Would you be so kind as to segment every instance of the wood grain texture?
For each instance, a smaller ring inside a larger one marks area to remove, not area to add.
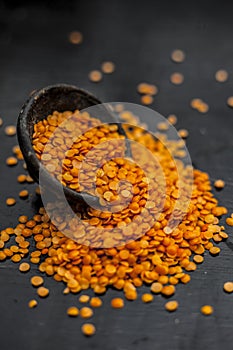
[[[189,128],[188,148],[195,166],[209,173],[212,180],[222,177],[226,182],[226,188],[221,192],[214,191],[221,204],[233,211],[233,164],[232,160],[233,140],[233,112],[226,106],[226,98],[232,94],[233,81],[232,8],[231,3],[216,9],[213,2],[194,3],[123,1],[112,2],[100,1],[70,1],[67,6],[64,1],[31,2],[22,0],[20,6],[15,6],[13,1],[1,2],[0,8],[0,113],[5,125],[15,123],[22,104],[32,90],[48,85],[61,82],[77,85],[90,91],[103,101],[115,101],[140,102],[135,87],[141,80],[158,84],[159,92],[152,107],[164,115],[175,113],[179,117],[178,128]],[[223,282],[233,279],[233,228],[226,228],[230,236],[228,243],[220,243],[222,251],[219,257],[213,258],[207,255],[204,263],[193,273],[191,282],[187,285],[178,285],[175,297],[181,305],[176,313],[168,314],[164,309],[165,299],[159,296],[149,305],[142,304],[140,300],[132,303],[128,302],[123,310],[111,310],[110,299],[119,293],[110,290],[104,298],[104,306],[95,312],[93,319],[98,333],[91,339],[84,338],[80,331],[81,319],[69,319],[66,314],[66,309],[77,302],[77,296],[62,296],[63,286],[48,278],[44,284],[50,288],[50,297],[41,301],[36,309],[30,310],[26,303],[37,294],[29,282],[30,276],[37,272],[35,266],[26,276],[17,271],[17,264],[7,262],[0,265],[0,350],[54,350],[75,349],[122,350],[202,350],[231,350],[233,339],[233,296],[225,294],[222,290]],[[10,169],[4,163],[5,158],[11,154],[11,147],[15,145],[16,139],[5,136],[3,126],[0,130],[0,160],[1,168],[0,175],[1,197],[0,203],[1,227],[15,225],[19,214],[32,215],[38,205],[35,195],[24,201],[17,199],[17,205],[9,209],[4,205],[6,196],[17,196],[18,190],[25,186],[17,184],[16,176],[23,171],[21,165]],[[98,69],[103,60],[112,60],[116,65],[116,72],[112,75],[105,75],[101,84],[94,84],[88,81],[88,71]],[[211,106],[208,115],[202,115],[188,107],[193,97],[201,97]],[[170,52],[176,48],[185,49],[186,61],[181,65],[170,62]],[[73,30],[80,30],[85,38],[81,46],[71,45],[68,41],[68,33]],[[227,69],[230,74],[229,80],[223,84],[215,83],[214,73],[221,68]],[[181,86],[174,86],[169,81],[170,75],[176,71],[183,72],[185,79]],[[205,317],[198,311],[203,304],[212,304],[215,310],[213,316]],[[35,185],[27,185],[31,193]]]

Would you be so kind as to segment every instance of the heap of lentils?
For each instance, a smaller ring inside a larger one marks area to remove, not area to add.
[[[113,151],[124,139],[117,125],[102,125],[100,120],[90,117],[87,112],[69,111],[61,113],[56,111],[34,126],[33,147],[37,156],[49,172],[64,185],[77,192],[84,191],[100,197],[100,204],[115,210],[108,212],[104,212],[87,206],[80,208],[79,215],[83,222],[87,222],[90,232],[85,232],[86,226],[81,224],[77,227],[73,239],[62,234],[68,224],[62,214],[52,223],[44,207],[40,208],[38,213],[31,218],[23,215],[18,218],[19,224],[14,228],[8,227],[0,232],[0,262],[10,258],[13,263],[19,263],[19,270],[23,273],[29,272],[32,263],[37,265],[40,272],[53,277],[56,281],[65,283],[64,294],[77,293],[92,288],[96,296],[91,298],[83,293],[78,301],[87,305],[80,309],[76,306],[68,307],[67,314],[71,317],[81,316],[84,320],[93,316],[93,308],[101,307],[102,303],[100,296],[110,287],[123,291],[126,299],[135,300],[138,296],[137,289],[145,283],[151,290],[141,296],[144,303],[152,302],[156,293],[169,297],[173,296],[178,283],[186,284],[191,280],[190,272],[196,270],[197,264],[204,262],[204,254],[207,250],[213,256],[220,254],[220,249],[216,244],[228,238],[223,225],[219,225],[219,217],[227,213],[227,208],[219,206],[211,191],[211,186],[208,174],[198,170],[193,171],[194,180],[190,204],[182,220],[174,230],[167,225],[177,199],[180,198],[177,165],[183,174],[191,172],[181,160],[185,157],[184,142],[168,140],[164,134],[157,139],[148,134],[130,111],[124,111],[121,105],[114,107],[120,114],[127,137],[146,147],[154,156],[158,156],[165,175],[166,185],[166,192],[162,193],[156,184],[157,168],[150,169],[149,159],[136,148],[132,147],[135,162],[124,158],[122,153],[116,155]],[[101,156],[113,152],[114,160],[108,161],[96,172],[96,188],[91,178],[95,169],[90,169],[91,161],[81,175],[80,165],[92,148],[99,146]],[[157,86],[147,83],[139,83],[138,88],[142,104],[151,104],[158,91]],[[35,275],[31,279],[31,284],[35,287],[40,298],[49,296],[49,289],[44,286],[44,277]],[[144,159],[144,165],[149,167],[152,183],[156,193],[150,193],[146,174],[137,164],[137,156]],[[199,98],[191,100],[191,107],[205,114],[209,109],[208,105]],[[13,147],[14,157],[9,157],[6,162],[10,167],[16,165],[23,157],[18,146]],[[174,50],[170,58],[176,63],[182,63],[186,57],[182,50]],[[85,323],[82,327],[83,335],[90,336],[95,333],[95,326],[91,323]],[[119,309],[124,307],[124,300],[120,296],[111,300],[111,307]],[[165,303],[165,309],[171,313],[178,308],[178,303],[175,299]],[[104,62],[102,66],[103,73],[112,73],[116,66],[111,62]],[[120,230],[113,237],[106,234],[98,235],[98,230],[102,228]],[[171,83],[179,84],[183,83],[183,76],[175,72],[171,77]],[[226,82],[227,76],[225,71],[219,70],[215,77],[218,82]],[[18,176],[18,183],[33,182],[31,176],[22,174]],[[205,316],[213,313],[213,306],[203,305],[200,310]],[[98,71],[90,74],[90,80],[96,82],[102,80],[102,74]],[[73,33],[70,41],[75,44],[83,41],[79,33]],[[166,132],[169,128],[169,123],[163,122],[156,126],[159,131]],[[233,282],[225,282],[223,291],[233,293]],[[15,126],[7,126],[5,131],[8,136],[15,136]],[[215,183],[216,189],[222,189],[225,184],[220,178]],[[39,304],[35,298],[28,302],[29,308],[34,308]],[[177,120],[176,115],[170,115],[167,121],[174,125]],[[122,210],[120,204],[122,199],[129,199],[127,207]],[[188,136],[187,130],[181,129],[178,134],[184,139]],[[16,204],[15,198],[8,198],[6,202],[8,206]],[[134,220],[136,224],[135,229],[127,230],[127,225]],[[24,190],[19,193],[20,198],[28,198],[28,191]],[[55,132],[56,128],[69,119],[73,119],[71,124],[66,123]],[[228,225],[233,226],[233,215],[226,220]],[[105,142],[110,140],[111,149],[105,148]],[[121,180],[126,180],[133,185],[128,187]],[[158,217],[156,213],[161,210],[161,202],[164,208]],[[231,96],[227,104],[232,107]],[[178,163],[174,163],[174,157],[179,158]],[[29,257],[30,263],[23,260]],[[153,223],[153,215],[157,219]],[[127,123],[137,125],[133,127]],[[168,152],[167,145],[172,152]],[[37,188],[36,193],[41,194]]]

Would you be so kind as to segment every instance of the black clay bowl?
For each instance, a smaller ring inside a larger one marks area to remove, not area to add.
[[[43,119],[56,110],[57,111],[62,112],[68,110],[72,111],[76,109],[81,110],[101,103],[96,97],[85,91],[75,86],[64,84],[59,84],[57,85],[49,86],[33,93],[23,106],[18,118],[17,129],[18,142],[24,157],[30,176],[37,182],[39,182],[39,175],[43,174],[43,183],[47,184],[49,189],[56,192],[61,185],[55,177],[51,176],[38,159],[32,146],[32,137],[34,124]],[[98,198],[87,193],[83,192],[77,192],[67,187],[63,186],[63,190],[67,200],[74,202],[86,202],[98,205]],[[100,105],[101,111],[106,113],[101,113],[101,121],[106,122],[117,122],[116,118],[111,112],[101,105]],[[118,125],[120,134],[124,134],[124,131],[120,125]]]

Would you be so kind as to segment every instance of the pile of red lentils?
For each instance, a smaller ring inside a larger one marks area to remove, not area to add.
[[[191,280],[190,272],[194,271],[204,260],[205,253],[209,253],[213,256],[220,254],[218,243],[228,238],[225,228],[219,222],[219,217],[227,213],[227,208],[218,205],[217,199],[213,196],[208,175],[202,171],[193,170],[193,185],[190,202],[182,219],[173,230],[168,226],[169,218],[173,212],[177,199],[184,203],[188,200],[179,193],[179,175],[173,158],[178,158],[179,170],[188,175],[191,171],[184,165],[182,160],[185,156],[184,141],[171,141],[163,134],[163,142],[145,131],[132,114],[119,105],[115,108],[120,114],[126,135],[130,139],[146,147],[155,157],[159,157],[165,176],[165,194],[159,187],[157,181],[159,174],[156,167],[150,169],[150,159],[137,148],[131,147],[136,162],[124,158],[122,153],[114,154],[116,147],[124,141],[124,136],[119,131],[117,125],[102,125],[99,120],[79,111],[55,112],[34,126],[33,145],[36,154],[45,167],[64,185],[77,192],[84,191],[99,197],[100,204],[108,207],[112,210],[106,212],[86,206],[82,207],[78,212],[81,223],[75,229],[73,239],[64,235],[64,230],[69,224],[62,215],[56,217],[53,223],[43,206],[31,219],[24,215],[18,218],[19,224],[15,227],[2,230],[0,236],[0,262],[10,258],[13,263],[19,263],[19,270],[23,273],[29,272],[32,263],[37,265],[41,274],[31,277],[31,284],[35,287],[39,298],[46,298],[49,294],[49,289],[44,286],[43,274],[53,277],[57,281],[65,284],[63,294],[76,293],[92,289],[97,296],[91,298],[87,293],[79,296],[79,302],[86,305],[81,308],[70,306],[66,313],[71,317],[92,318],[95,308],[101,307],[103,294],[111,287],[123,292],[126,300],[138,299],[138,289],[144,284],[148,286],[148,292],[143,294],[141,298],[144,303],[152,302],[156,293],[168,297],[174,296],[178,282],[185,284]],[[97,171],[95,188],[92,179],[94,171],[91,156],[82,172],[81,164],[93,147],[97,147],[102,157],[111,153],[115,158],[105,162]],[[153,97],[158,93],[158,89],[154,84],[140,83],[137,90],[142,96],[142,103],[149,104],[153,102]],[[14,156],[7,159],[7,164],[14,167],[23,157],[17,145],[13,150]],[[170,123],[174,125],[177,120],[176,115],[169,115],[168,121],[157,125],[158,131],[165,133],[169,128]],[[191,103],[192,107],[203,113],[208,112],[208,105],[200,99],[194,99]],[[151,183],[154,190],[150,192],[147,176],[137,164],[137,157],[144,160],[144,166],[149,169]],[[95,333],[95,326],[91,323],[85,323],[82,327],[82,333],[89,337]],[[182,50],[175,50],[171,57],[174,62],[181,63],[186,58]],[[124,299],[120,296],[111,300],[112,307],[119,309],[124,307]],[[166,311],[172,312],[178,308],[178,303],[175,299],[165,302]],[[111,62],[105,62],[101,68],[104,73],[112,73],[116,66]],[[70,41],[75,44],[82,42],[82,34],[74,31],[70,37]],[[175,84],[180,84],[184,81],[181,75],[174,73],[170,81]],[[89,78],[96,83],[103,77],[98,71],[90,73]],[[205,304],[200,311],[207,316],[213,313],[213,307]],[[18,183],[33,182],[29,175],[18,175]],[[215,75],[216,81],[223,82],[228,78],[222,70]],[[233,282],[226,282],[223,289],[229,293],[233,293]],[[15,128],[9,125],[4,131],[10,136],[15,135]],[[220,179],[215,182],[215,188],[222,189],[226,184]],[[30,308],[37,307],[39,299],[31,299],[28,304]],[[184,140],[188,135],[187,130],[181,129],[179,133]],[[29,195],[26,189],[19,193],[19,198],[25,198]],[[6,205],[15,205],[15,198],[7,198]],[[122,198],[129,201],[123,210],[120,205]],[[233,215],[225,220],[228,225],[233,226]],[[171,146],[172,154],[166,148],[167,142]],[[114,228],[114,237],[107,233]],[[127,226],[131,223],[136,223],[131,229]],[[106,142],[111,140],[110,145],[106,149]],[[127,125],[137,122],[138,126]],[[161,203],[163,199],[163,208],[161,212]],[[88,230],[83,223],[88,223]],[[72,119],[72,123],[65,122]],[[107,229],[105,234],[102,229]]]

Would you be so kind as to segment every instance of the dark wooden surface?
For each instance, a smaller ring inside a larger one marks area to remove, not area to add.
[[[188,148],[195,166],[209,173],[212,180],[220,177],[226,181],[226,189],[215,194],[221,203],[232,211],[233,167],[232,157],[233,141],[233,112],[226,105],[226,98],[233,93],[233,43],[232,3],[222,2],[217,6],[212,2],[196,3],[181,2],[114,1],[75,1],[39,2],[22,1],[20,7],[12,1],[1,2],[0,9],[0,113],[5,125],[15,123],[20,107],[32,90],[54,83],[62,82],[75,84],[91,91],[104,101],[124,101],[138,103],[139,99],[135,89],[138,82],[147,81],[157,84],[160,91],[152,107],[164,115],[175,113],[179,118],[178,128],[189,128]],[[128,302],[123,310],[112,310],[109,305],[110,298],[118,293],[110,290],[104,297],[104,306],[95,312],[93,319],[98,333],[91,339],[84,338],[80,333],[81,319],[69,319],[66,315],[67,307],[77,302],[77,296],[62,296],[63,286],[46,277],[46,284],[50,289],[50,297],[41,301],[35,310],[28,309],[27,301],[35,296],[35,290],[30,286],[29,277],[37,271],[34,266],[29,274],[23,275],[17,271],[17,264],[7,262],[0,265],[0,350],[38,350],[74,350],[78,349],[145,350],[170,350],[233,349],[233,296],[222,293],[223,282],[233,279],[233,229],[227,228],[230,237],[227,243],[220,243],[222,251],[219,257],[213,258],[207,255],[204,263],[193,273],[191,282],[187,286],[179,285],[175,297],[181,305],[176,313],[168,314],[164,309],[165,298],[158,296],[151,305],[142,304],[140,300],[132,303]],[[4,205],[6,196],[17,196],[17,191],[24,186],[17,184],[16,175],[22,172],[21,164],[11,170],[4,164],[5,158],[11,154],[11,149],[17,139],[4,136],[3,126],[0,130],[0,177],[1,195],[0,200],[1,228],[16,224],[18,215],[25,214],[31,215],[37,208],[36,198],[33,194],[27,201],[18,200],[14,208],[8,208]],[[106,75],[101,83],[95,85],[87,80],[89,70],[98,68],[103,60],[113,60],[116,64],[116,72],[110,76]],[[194,97],[201,97],[211,106],[208,115],[199,114],[189,108],[189,100]],[[178,66],[170,61],[169,56],[174,48],[184,49],[187,55],[186,62]],[[81,46],[72,46],[66,38],[71,30],[81,30],[85,39]],[[218,68],[226,68],[230,74],[229,81],[223,84],[215,83],[214,74]],[[169,82],[169,75],[176,70],[182,72],[186,78],[184,84],[176,87]],[[211,317],[203,317],[198,310],[204,304],[214,305],[215,311]],[[28,185],[32,194],[34,185]]]

